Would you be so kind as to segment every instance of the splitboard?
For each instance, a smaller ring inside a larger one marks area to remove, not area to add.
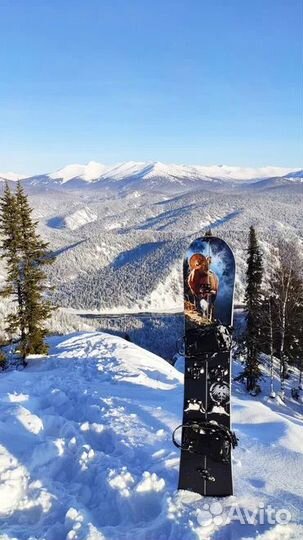
[[[237,440],[231,429],[230,406],[231,366],[231,328],[233,316],[233,301],[235,277],[235,263],[232,251],[223,240],[209,235],[195,240],[189,247],[184,260],[184,293],[185,327],[184,348],[185,362],[184,401],[183,423],[173,433],[173,443],[181,449],[179,480],[179,489],[190,490],[206,496],[225,496],[232,495],[233,491],[231,457],[231,449],[236,446]]]

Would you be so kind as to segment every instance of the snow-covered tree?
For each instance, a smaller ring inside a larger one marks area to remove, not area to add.
[[[277,252],[277,263],[274,269],[272,284],[276,333],[275,348],[280,361],[281,389],[281,396],[284,397],[284,382],[287,375],[287,368],[288,361],[298,364],[302,351],[302,333],[303,311],[303,283],[301,265],[301,255],[298,248],[298,245],[292,242],[288,242],[284,239],[279,240]]]

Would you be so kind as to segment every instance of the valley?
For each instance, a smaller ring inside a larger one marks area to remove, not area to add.
[[[266,172],[254,170],[254,177],[247,179],[252,170],[241,172],[243,179],[236,178],[240,168],[220,168],[221,176],[209,177],[197,167],[193,170],[189,167],[132,163],[115,168],[104,176],[104,167],[99,164],[84,166],[70,166],[59,172],[20,180],[29,194],[42,237],[49,242],[56,262],[48,268],[49,285],[53,287],[51,298],[60,309],[55,315],[51,327],[52,332],[70,331],[83,329],[83,324],[94,328],[134,334],[136,342],[159,354],[171,358],[176,337],[180,334],[181,325],[172,318],[172,340],[163,348],[160,328],[167,323],[168,318],[150,318],[150,325],[135,317],[128,317],[119,325],[108,314],[181,312],[183,308],[182,261],[184,252],[191,241],[209,229],[226,240],[234,251],[237,267],[235,302],[242,305],[245,285],[246,250],[249,225],[255,226],[263,250],[265,266],[268,272],[273,260],[273,247],[280,237],[302,243],[303,235],[302,211],[303,207],[302,171],[283,170],[284,176],[268,177],[272,170],[267,171],[267,178],[257,176]],[[104,318],[99,320],[80,317],[77,313],[93,313]],[[5,267],[0,261],[0,283],[5,279]],[[1,300],[0,310],[3,315],[9,307]],[[158,326],[158,339],[150,329]],[[8,179],[11,187],[15,187],[15,180]]]

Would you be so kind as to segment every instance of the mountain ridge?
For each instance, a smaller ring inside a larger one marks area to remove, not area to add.
[[[203,166],[205,165],[168,164],[157,161],[131,161],[123,162],[112,165],[106,165],[95,161],[91,161],[85,165],[81,164],[71,164],[53,172],[28,176],[12,173],[0,173],[0,179],[12,181],[21,180],[28,184],[34,185],[41,184],[58,184],[62,185],[74,181],[80,181],[84,183],[95,183],[107,181],[117,182],[131,178],[145,180],[156,178],[164,178],[172,181],[203,181],[213,183],[243,183],[274,178],[302,178],[302,168],[286,168],[270,166],[256,168],[222,165]]]

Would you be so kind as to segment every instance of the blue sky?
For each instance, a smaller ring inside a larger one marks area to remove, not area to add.
[[[0,172],[10,170],[27,173],[52,171],[66,164],[93,160],[109,163],[130,160],[145,160],[197,164],[207,164],[300,166],[302,150],[302,128],[299,121],[299,99],[302,94],[302,0],[0,0]]]

